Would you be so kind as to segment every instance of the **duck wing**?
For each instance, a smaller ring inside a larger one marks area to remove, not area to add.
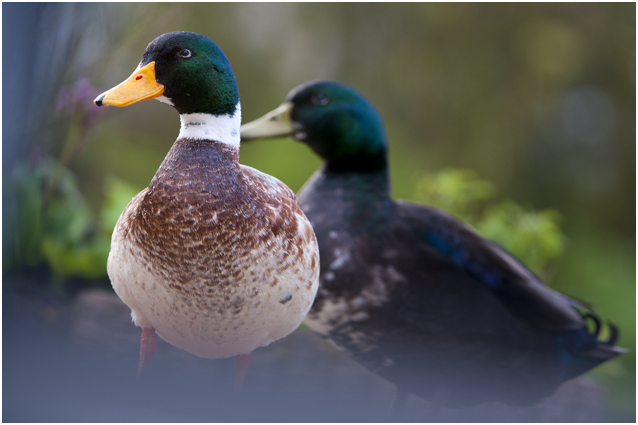
[[[415,232],[417,237],[436,248],[440,252],[448,257],[466,272],[492,291],[516,314],[525,318],[540,327],[550,331],[568,331],[581,328],[585,323],[585,318],[575,308],[587,308],[584,304],[560,293],[543,284],[538,277],[510,254],[496,244],[481,237],[470,227],[451,215],[439,210],[399,200],[397,210],[399,219]]]

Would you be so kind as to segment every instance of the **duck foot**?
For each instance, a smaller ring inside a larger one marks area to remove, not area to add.
[[[235,356],[236,364],[236,375],[235,384],[234,388],[233,393],[239,393],[242,387],[245,376],[252,356],[252,352],[246,354],[242,354]]]
[[[151,359],[157,347],[157,342],[156,333],[154,328],[143,328],[141,339],[140,348],[140,352],[137,376],[140,377],[143,373]]]

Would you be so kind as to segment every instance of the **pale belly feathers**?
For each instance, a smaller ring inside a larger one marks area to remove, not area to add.
[[[114,289],[125,304],[130,307],[135,325],[145,328],[152,327],[166,341],[200,357],[211,358],[223,358],[247,353],[286,336],[298,327],[310,309],[318,287],[319,262],[317,242],[310,224],[300,211],[289,211],[296,230],[274,232],[265,227],[256,235],[225,231],[223,222],[215,226],[216,214],[209,218],[206,227],[218,233],[211,239],[206,234],[193,237],[192,229],[204,226],[191,220],[172,222],[172,238],[169,242],[144,234],[145,230],[136,221],[148,221],[138,210],[149,188],[135,197],[122,214],[114,231],[107,269]],[[270,222],[279,217],[275,207],[267,205]],[[176,255],[168,245],[181,249],[181,255]]]

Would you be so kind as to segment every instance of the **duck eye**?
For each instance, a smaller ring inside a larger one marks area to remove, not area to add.
[[[190,50],[186,49],[184,49],[178,53],[179,56],[183,58],[190,58],[192,54]]]
[[[329,98],[326,96],[322,94],[314,94],[310,99],[311,103],[315,105],[323,106],[329,103]]]

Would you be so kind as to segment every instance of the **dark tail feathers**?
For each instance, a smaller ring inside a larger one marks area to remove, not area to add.
[[[589,330],[587,325],[578,330],[562,333],[561,337],[561,341],[564,357],[564,380],[569,380],[584,373],[600,364],[627,351],[619,347],[615,346],[619,335],[618,328],[610,322],[606,322],[606,326],[609,330],[609,335],[605,340],[600,340],[600,335],[603,325],[600,319],[591,312],[583,312],[583,317],[587,322],[593,324],[593,329]]]

